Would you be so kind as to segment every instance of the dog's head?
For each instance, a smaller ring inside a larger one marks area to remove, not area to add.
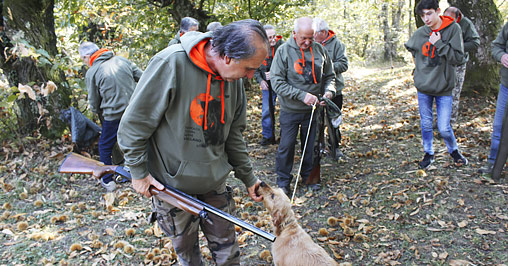
[[[262,182],[259,187],[257,191],[257,195],[263,196],[263,201],[265,208],[269,211],[272,218],[272,222],[275,228],[275,234],[278,235],[282,232],[284,226],[290,221],[294,220],[294,214],[291,208],[291,204],[289,199],[285,193],[279,188],[273,188],[264,182]]]

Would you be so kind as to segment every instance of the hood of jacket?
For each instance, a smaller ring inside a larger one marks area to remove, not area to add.
[[[330,30],[328,32],[328,37],[324,40],[323,41],[321,44],[324,46],[326,46],[326,45],[331,43],[335,37],[335,35],[334,31]]]
[[[105,48],[101,48],[103,49],[100,49],[90,56],[90,64],[92,67],[94,63],[97,63],[102,61],[106,61],[113,57],[114,55],[114,53]]]
[[[212,36],[211,32],[204,33],[198,32],[188,32],[181,37],[181,44],[187,55],[194,65],[202,70],[208,74],[206,94],[206,98],[210,98],[210,90],[212,79],[219,80],[221,81],[221,97],[223,100],[224,94],[224,82],[218,73],[216,73],[211,69],[206,60],[206,56],[205,49],[206,45],[210,42]],[[207,130],[208,128],[207,122],[208,106],[208,102],[206,102],[204,113],[204,129]],[[224,124],[224,104],[222,104],[221,117],[221,123]]]

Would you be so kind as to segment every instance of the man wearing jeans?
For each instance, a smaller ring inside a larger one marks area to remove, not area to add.
[[[456,72],[455,65],[460,64],[464,56],[462,36],[460,27],[451,17],[439,16],[440,11],[438,0],[422,0],[418,5],[416,10],[426,25],[420,27],[404,45],[412,53],[415,62],[414,81],[417,91],[421,123],[421,130],[425,156],[419,164],[420,168],[425,169],[429,167],[434,160],[433,139],[433,103],[435,99],[437,112],[437,126],[451,156],[457,166],[465,165],[469,162],[460,154],[450,121],[452,109],[452,90],[455,86],[456,78]]]
[[[491,174],[498,153],[503,120],[506,110],[506,106],[508,98],[508,23],[506,23],[492,44],[492,55],[497,61],[501,63],[500,74],[501,78],[501,82],[497,100],[496,110],[493,123],[493,131],[491,137],[491,146],[487,164],[484,168],[480,169],[480,172]]]
[[[262,91],[262,116],[261,120],[262,128],[262,138],[259,144],[263,146],[276,143],[275,136],[275,117],[274,112],[276,99],[277,95],[273,92],[270,77],[270,69],[276,51],[284,42],[281,35],[276,35],[275,28],[271,25],[264,25],[263,27],[269,39],[270,44],[270,48],[267,56],[259,68],[255,72],[254,76]]]
[[[88,97],[89,103],[93,112],[99,115],[102,125],[101,135],[99,141],[99,145],[100,161],[107,165],[112,165],[112,154],[113,148],[117,141],[117,133],[120,120],[128,104],[137,82],[143,73],[137,66],[128,60],[120,56],[116,56],[110,51],[104,48],[100,49],[95,43],[85,42],[79,46],[79,53],[82,60],[89,68],[86,74],[85,80],[88,91]],[[116,186],[112,174],[107,174],[102,177],[101,184],[108,192],[115,190]]]

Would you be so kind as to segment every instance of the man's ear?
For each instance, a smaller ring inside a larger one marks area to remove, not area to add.
[[[225,64],[228,65],[233,61],[233,60],[226,55],[224,55]]]

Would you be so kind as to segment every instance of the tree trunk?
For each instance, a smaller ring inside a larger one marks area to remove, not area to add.
[[[52,64],[48,62],[57,54],[56,39],[53,14],[54,0],[5,0],[1,3],[3,17],[6,18],[6,33],[12,40],[14,35],[19,36],[11,43],[19,45],[19,41],[25,41],[39,53],[46,53],[50,57],[47,64],[41,64],[38,60],[47,56],[41,55],[37,58],[33,56],[21,56],[19,51],[7,61],[1,60],[0,65],[11,86],[25,85],[30,83],[32,88],[36,89],[44,85],[49,81],[53,81],[59,89],[45,97],[38,93],[35,101],[26,97],[17,101],[18,111],[18,129],[22,135],[33,134],[36,130],[48,137],[57,137],[65,126],[59,119],[59,111],[70,106],[70,91],[67,86],[63,72],[58,70],[51,70]],[[16,49],[11,49],[5,52],[9,55]]]
[[[384,60],[386,61],[390,61],[391,59],[391,37],[389,24],[388,9],[388,3],[384,2],[382,5],[381,13],[382,19],[383,38],[384,42]]]
[[[173,1],[165,0],[151,0],[152,3],[157,3],[158,6],[163,7],[170,7],[169,12],[176,23],[180,23],[182,18],[187,17],[192,17],[199,21],[199,30],[206,33],[206,27],[209,21],[213,20],[215,16],[210,16],[207,12],[203,10],[204,1],[178,0]],[[199,3],[199,7],[194,4]]]
[[[464,85],[462,92],[469,96],[473,91],[483,95],[496,93],[500,83],[499,74],[499,66],[492,57],[491,52],[491,44],[495,39],[502,25],[503,21],[494,0],[449,0],[450,5],[457,7],[461,10],[463,14],[471,20],[475,26],[480,36],[480,46],[476,52],[470,52],[470,59],[468,63]]]
[[[390,46],[391,58],[393,59],[397,59],[398,57],[398,53],[397,48],[398,48],[401,29],[401,26],[402,10],[404,6],[404,0],[399,0],[395,3],[392,3],[392,27],[391,25],[392,30],[390,36],[391,37]]]

